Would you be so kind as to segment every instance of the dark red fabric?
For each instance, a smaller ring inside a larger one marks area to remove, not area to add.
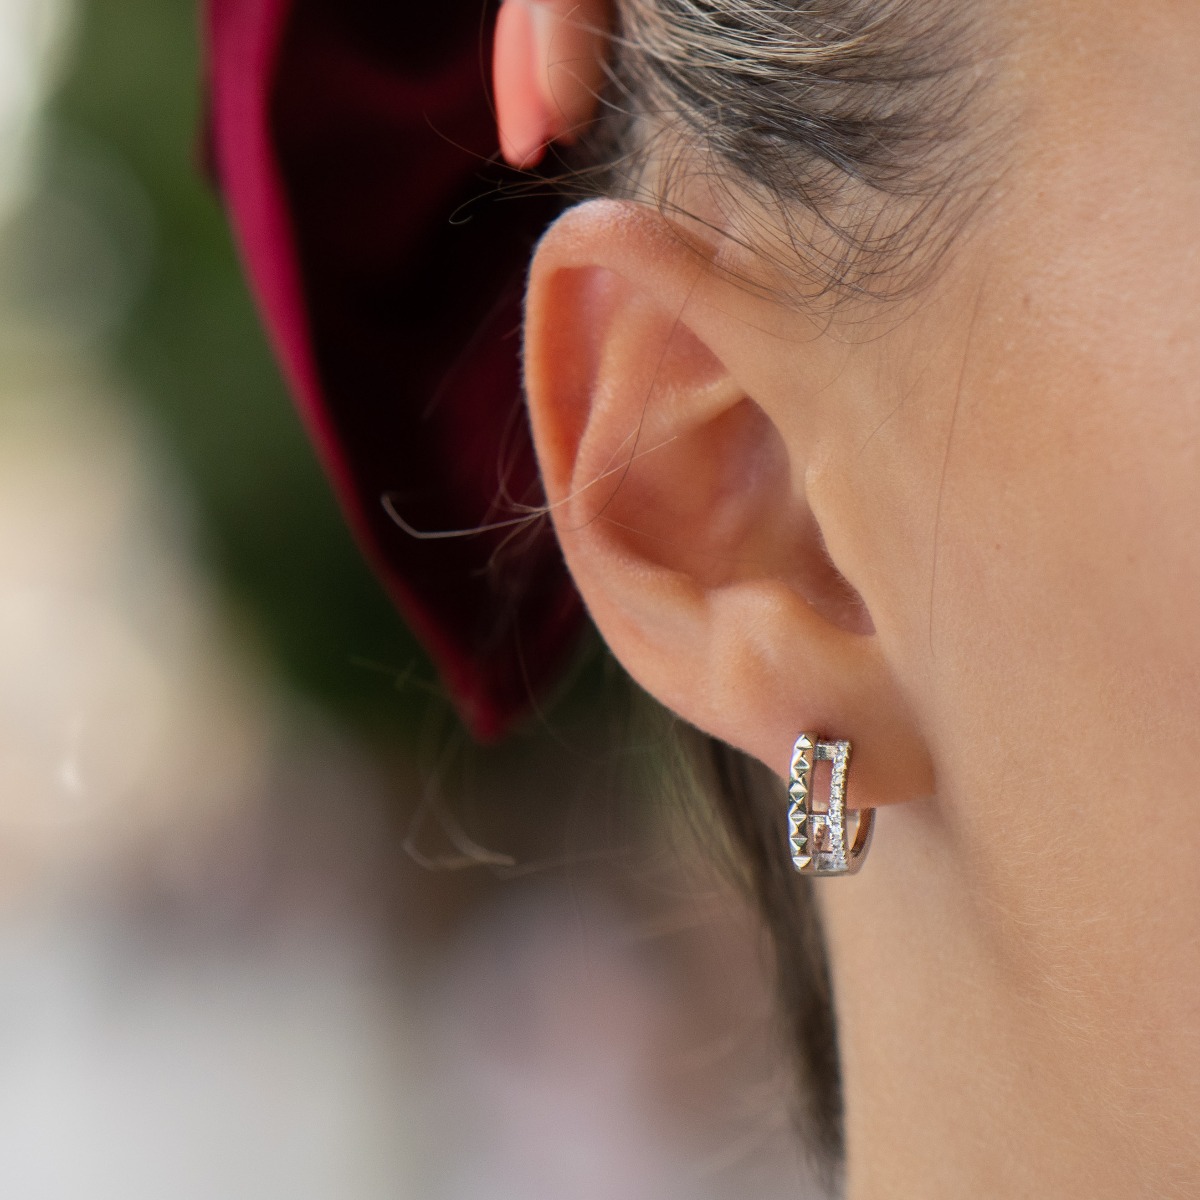
[[[483,739],[498,737],[556,677],[576,641],[583,613],[547,523],[445,540],[415,540],[388,517],[384,496],[410,525],[425,532],[467,529],[511,518],[542,499],[521,397],[518,335],[524,271],[534,239],[554,213],[552,200],[499,192],[505,173],[493,165],[497,140],[486,82],[494,13],[492,0],[440,0],[418,6],[399,0],[206,0],[211,157],[253,288],[296,398],[356,534],[397,603],[433,656],[467,724]]]

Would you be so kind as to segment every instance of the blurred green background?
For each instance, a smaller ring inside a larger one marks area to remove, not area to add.
[[[118,371],[129,381],[194,492],[200,550],[244,630],[267,650],[286,684],[368,735],[406,740],[452,718],[429,663],[398,617],[354,546],[287,396],[244,283],[219,199],[205,178],[202,163],[201,63],[196,5],[189,0],[89,0],[79,8],[72,64],[51,106],[47,189],[93,214],[128,260],[144,260],[146,268],[107,343]],[[30,254],[44,274],[48,248]]]
[[[94,328],[86,355],[105,364],[172,478],[167,489],[191,506],[193,544],[185,549],[215,588],[220,613],[284,698],[310,704],[394,776],[397,808],[405,813],[434,787],[477,838],[533,857],[555,853],[557,833],[585,792],[595,814],[598,792],[620,796],[618,825],[631,831],[651,817],[629,780],[660,769],[660,746],[624,676],[594,635],[585,640],[567,683],[500,747],[475,746],[459,721],[431,663],[377,582],[351,536],[288,395],[245,282],[221,200],[205,171],[201,36],[196,0],[83,0],[73,6],[65,69],[50,97],[42,124],[37,199],[16,214],[21,263],[0,263],[0,288],[29,283],[19,308],[46,307],[55,325]]]
[[[0,0],[0,929],[6,1040],[0,1058],[0,1195],[92,1200],[92,1196],[330,1200],[442,1197],[799,1196],[781,1048],[774,1042],[757,923],[706,860],[711,829],[686,772],[668,790],[672,722],[643,701],[593,637],[563,693],[500,747],[473,747],[424,657],[355,548],[290,402],[248,294],[221,204],[202,172],[201,63],[195,0]],[[753,1150],[717,1172],[693,1164],[726,1142]]]

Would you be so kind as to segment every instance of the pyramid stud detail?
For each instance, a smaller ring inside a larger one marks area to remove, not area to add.
[[[822,740],[812,733],[802,733],[794,744],[788,790],[789,798],[788,819],[789,841],[795,869],[804,875],[851,875],[859,869],[870,843],[874,820],[874,809],[850,810],[847,803],[847,786],[852,743],[842,740]],[[831,762],[830,790],[827,809],[818,812],[813,805],[813,771],[817,761]]]

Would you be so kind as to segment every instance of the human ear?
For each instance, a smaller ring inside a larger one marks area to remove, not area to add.
[[[568,565],[602,635],[636,681],[689,722],[758,758],[785,776],[793,740],[801,729],[853,741],[855,758],[850,802],[860,808],[913,798],[931,790],[929,758],[869,613],[827,549],[825,532],[809,501],[806,482],[825,422],[838,420],[824,388],[820,405],[802,362],[827,354],[821,336],[785,340],[772,325],[771,305],[730,281],[713,249],[646,205],[595,200],[567,212],[545,236],[536,253],[527,297],[525,371],[532,424],[552,515]],[[781,385],[795,370],[796,387]]]

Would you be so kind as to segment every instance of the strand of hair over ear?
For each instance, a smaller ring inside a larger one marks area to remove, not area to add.
[[[468,538],[516,528],[526,527],[551,515],[557,510],[572,504],[589,491],[609,479],[625,474],[635,461],[664,448],[678,439],[677,434],[652,446],[638,450],[627,459],[602,471],[599,475],[559,500],[538,505],[526,505],[511,498],[503,500],[503,506],[518,512],[516,516],[460,528],[441,530],[420,529],[409,522],[398,509],[396,495],[392,492],[381,494],[380,502],[388,516],[407,536],[419,541],[435,541]],[[632,432],[626,439],[626,443],[635,436]]]

